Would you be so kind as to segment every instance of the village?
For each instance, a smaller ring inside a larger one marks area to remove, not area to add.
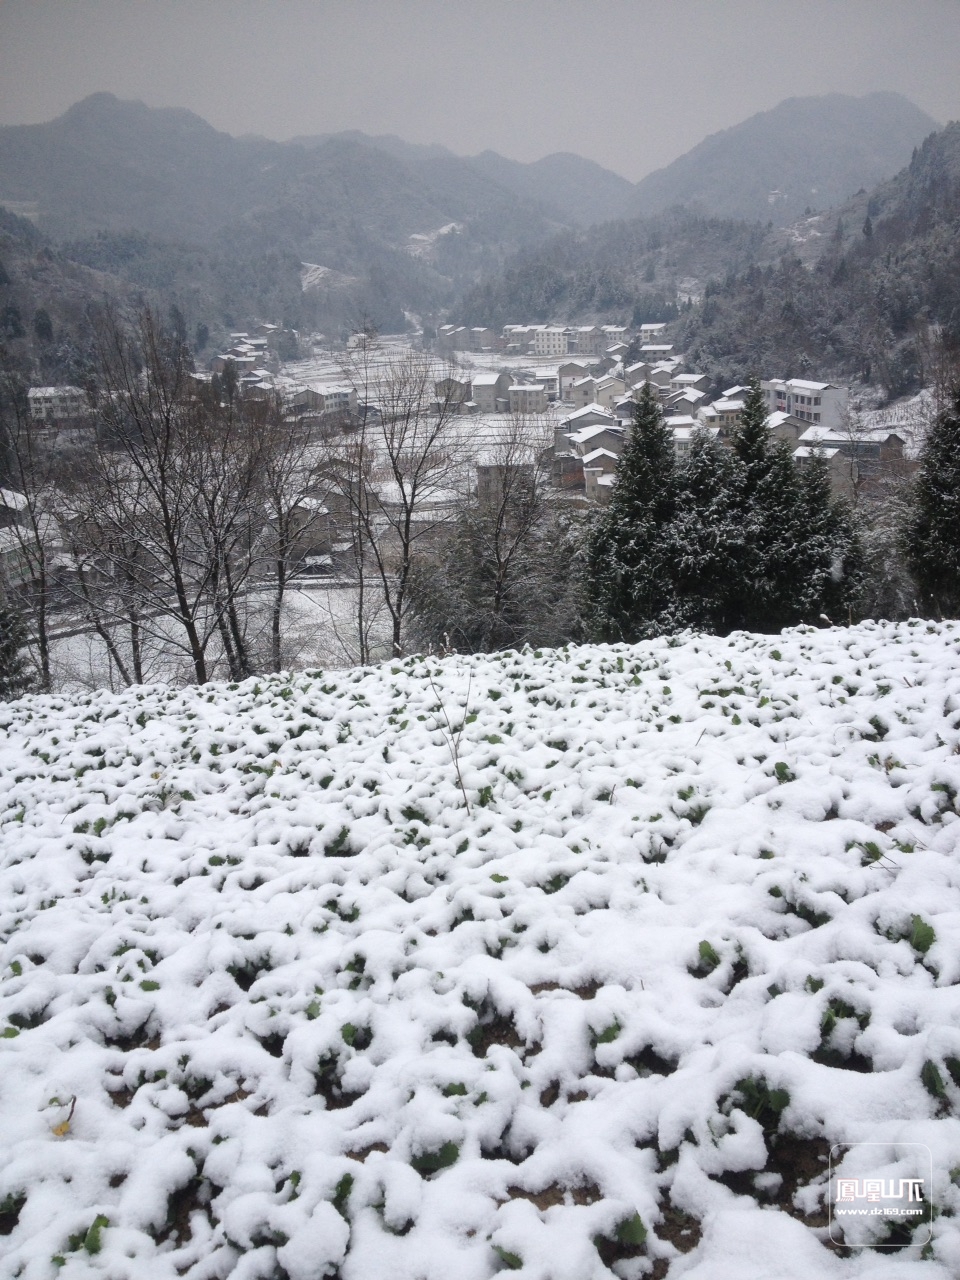
[[[666,324],[565,326],[508,324],[501,329],[441,326],[431,351],[421,335],[356,336],[343,352],[295,339],[308,358],[282,364],[276,349],[286,331],[272,323],[231,334],[228,346],[191,377],[196,387],[213,385],[251,406],[279,404],[284,419],[296,422],[319,446],[303,458],[318,469],[302,493],[295,561],[301,574],[349,576],[353,550],[339,478],[331,473],[330,453],[348,452],[359,426],[381,412],[375,401],[396,362],[415,357],[432,375],[432,396],[421,405],[423,413],[444,418],[447,441],[455,437],[459,467],[458,482],[414,514],[417,523],[442,523],[468,491],[481,500],[495,489],[506,437],[525,441],[525,468],[545,475],[557,498],[583,506],[608,503],[641,390],[648,384],[655,390],[679,458],[689,451],[697,431],[728,443],[744,408],[745,384],[711,391],[710,376],[691,369],[669,339]],[[791,378],[762,380],[771,436],[789,447],[798,468],[818,457],[825,461],[834,495],[858,500],[882,497],[887,480],[899,480],[914,471],[912,433],[899,424],[885,425],[882,415],[855,412],[848,388],[829,381]],[[96,422],[83,389],[71,386],[30,388],[25,426],[31,449],[82,454],[92,440]],[[23,589],[33,572],[20,527],[29,518],[24,495],[7,489],[0,504],[0,572],[11,587]],[[48,532],[62,560],[62,540],[48,518]]]
[[[525,421],[532,430],[547,428],[552,440],[552,470],[555,486],[569,498],[597,504],[607,502],[640,391],[647,382],[655,389],[679,456],[689,451],[694,434],[701,430],[725,444],[740,418],[746,385],[712,389],[710,376],[692,369],[670,341],[667,323],[648,323],[633,330],[621,324],[587,325],[507,324],[499,332],[488,327],[440,326],[434,343],[436,412],[455,413],[477,419],[470,434],[477,443],[477,466],[490,430],[505,415]],[[835,496],[860,498],[881,491],[884,477],[902,477],[913,472],[911,431],[886,427],[880,414],[860,415],[852,404],[849,389],[828,380],[774,378],[760,381],[769,408],[768,427],[772,436],[788,445],[799,467],[818,455],[826,464]],[[318,424],[350,426],[357,416],[362,391],[336,354],[319,350],[309,359],[280,367],[270,351],[270,338],[279,326],[264,325],[254,334],[235,334],[233,344],[211,362],[213,371],[221,373],[233,363],[243,395],[259,399],[281,393],[291,412],[313,417]],[[380,361],[406,349],[410,340],[399,335],[382,339]],[[428,346],[422,335],[415,345]]]

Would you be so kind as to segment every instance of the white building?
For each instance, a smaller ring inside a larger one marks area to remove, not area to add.
[[[534,414],[546,412],[547,404],[547,393],[543,386],[521,383],[509,386],[509,408],[511,413],[520,414]]]
[[[551,357],[566,355],[568,351],[568,335],[566,329],[560,326],[537,326],[533,333],[533,351],[534,355]]]
[[[834,384],[798,379],[772,379],[762,381],[761,386],[769,412],[785,412],[803,421],[830,429],[841,429],[848,407],[848,389]]]
[[[52,425],[85,417],[89,414],[89,407],[86,395],[81,389],[71,385],[39,387],[29,389],[27,395],[30,421],[35,424]]]

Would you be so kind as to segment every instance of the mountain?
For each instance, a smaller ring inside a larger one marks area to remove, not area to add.
[[[81,381],[87,366],[88,307],[107,298],[120,302],[133,300],[133,290],[110,273],[79,264],[50,243],[30,221],[0,208],[0,367],[15,381],[49,383]]]
[[[295,138],[293,142],[312,149],[336,139],[358,142],[375,148],[407,164],[418,166],[432,160],[455,161],[521,198],[539,204],[548,215],[575,225],[586,226],[624,216],[629,210],[635,189],[633,184],[618,174],[573,153],[554,153],[532,163],[517,162],[489,149],[473,157],[457,157],[449,149],[436,145],[411,144],[393,135],[368,135],[355,131]]]
[[[50,123],[0,128],[0,203],[34,203],[38,227],[56,238],[101,229],[126,229],[199,241],[208,239],[220,226],[266,198],[290,168],[296,168],[300,153],[262,139],[236,139],[220,132],[187,110],[150,108],[139,102],[124,102],[105,92],[87,98]]]
[[[492,151],[486,151],[468,160],[472,166],[487,177],[512,190],[520,197],[536,201],[557,210],[564,219],[576,225],[587,226],[625,216],[631,206],[635,188],[628,180],[594,162],[569,152],[555,153],[529,164],[523,164],[506,158]]]
[[[514,192],[443,149],[375,146],[357,136],[321,138],[310,145],[223,134],[188,111],[151,108],[101,93],[84,100],[50,123],[0,129],[0,203],[31,215],[39,229],[58,240],[68,238],[79,259],[137,279],[143,264],[131,250],[130,232],[147,240],[153,271],[159,243],[168,245],[169,274],[176,278],[182,245],[203,249],[218,280],[207,296],[230,294],[233,301],[217,303],[222,315],[197,317],[208,322],[241,323],[245,312],[227,275],[251,281],[281,276],[286,323],[349,322],[365,317],[384,327],[403,326],[406,309],[428,312],[446,303],[455,288],[498,266],[509,252],[540,240],[564,223],[562,215]],[[298,298],[302,262],[323,265],[341,281],[339,292]],[[257,286],[247,300],[246,315],[259,312],[276,291]],[[195,292],[196,272],[178,277],[175,287]],[[115,251],[109,240],[119,235],[125,242]]]
[[[858,378],[879,384],[890,397],[906,394],[928,383],[935,370],[938,331],[947,348],[960,346],[960,122],[928,136],[900,173],[824,215],[806,219],[788,232],[782,252],[764,266],[756,264],[709,285],[704,303],[683,319],[675,338],[691,361],[722,383],[740,381],[751,372],[766,376],[823,376]]]
[[[809,209],[823,209],[842,202],[861,187],[869,188],[888,178],[909,161],[912,149],[940,125],[929,116],[897,93],[881,92],[858,98],[837,94],[816,97],[792,98],[729,129],[713,134],[668,166],[644,177],[636,186],[632,213],[654,213],[678,204],[692,206],[711,215],[768,221],[787,226]]]

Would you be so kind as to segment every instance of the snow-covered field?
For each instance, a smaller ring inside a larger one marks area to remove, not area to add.
[[[341,668],[357,664],[359,650],[358,589],[348,581],[331,582],[321,578],[296,577],[288,584],[283,607],[283,658],[291,670],[313,665]],[[51,664],[54,689],[66,692],[123,687],[103,640],[91,630],[55,637],[51,646]],[[180,636],[171,623],[154,620],[153,631],[144,641],[144,678],[181,685],[190,679],[192,668],[188,657],[170,641]],[[377,584],[367,584],[363,623],[369,651],[384,656],[391,652],[389,618]],[[254,652],[267,653],[270,594],[253,592],[246,598],[248,634]],[[225,671],[228,665],[212,644],[207,654],[211,669]],[[123,651],[124,634],[119,628],[114,634]]]
[[[77,1277],[395,1280],[483,1280],[499,1269],[533,1280],[588,1280],[611,1275],[726,1280],[945,1278],[960,1271],[960,820],[960,624],[909,623],[464,658],[428,659],[213,687],[26,699],[0,708],[0,1275],[40,1280]],[[892,1219],[847,1216],[846,1245],[833,1244],[825,1199],[830,1147],[853,1143],[840,1172],[923,1182],[923,1216],[893,1228],[899,1251],[877,1249]]]

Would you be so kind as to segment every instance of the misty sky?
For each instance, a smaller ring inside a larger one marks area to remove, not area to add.
[[[525,162],[559,150],[578,152],[634,180],[669,162],[706,136],[790,97],[837,92],[859,95],[883,88],[900,92],[941,122],[960,118],[960,0],[0,0],[0,125],[50,120],[80,98],[101,89],[158,106],[187,107],[229,134],[256,133],[277,139],[354,128],[370,133],[395,133],[412,142],[440,142],[461,155],[490,148]]]

